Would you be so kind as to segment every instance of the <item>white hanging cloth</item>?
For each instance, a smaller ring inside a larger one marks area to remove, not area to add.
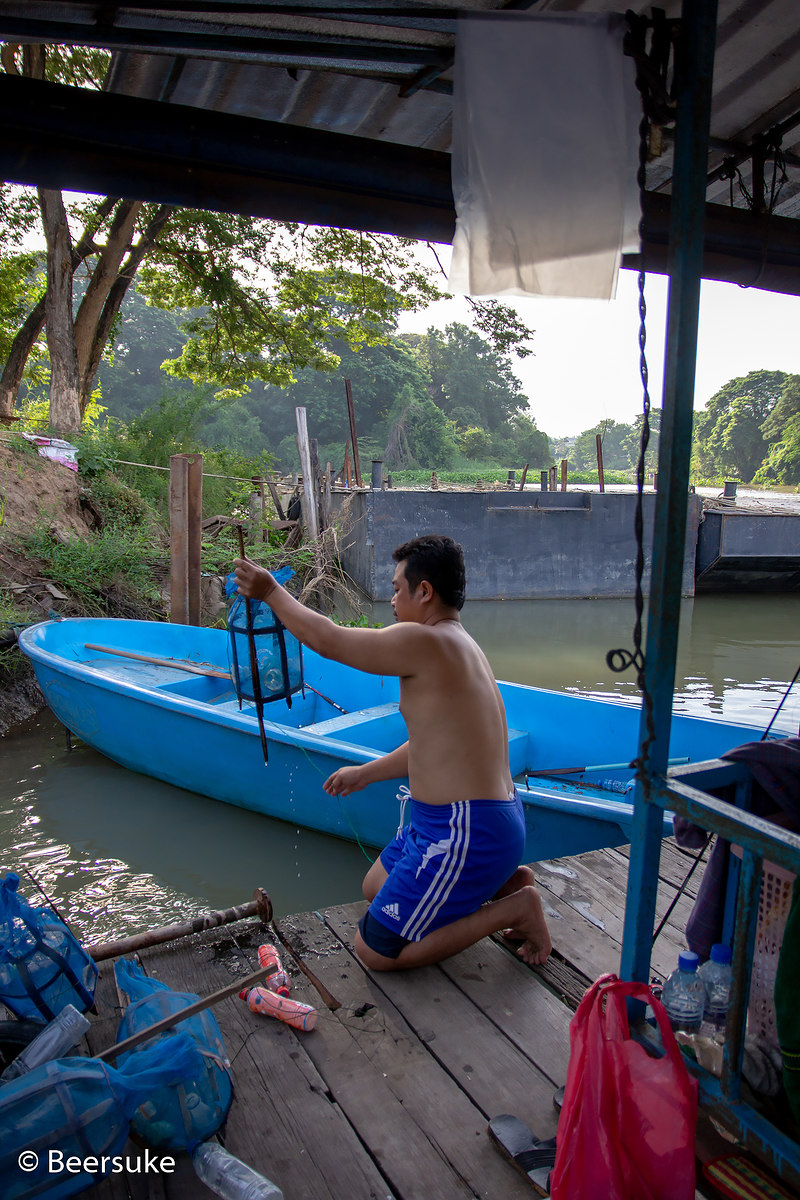
[[[638,250],[639,195],[636,180],[641,109],[633,60],[623,54],[624,16],[613,14],[544,15],[504,12],[459,18],[456,48],[453,120],[452,182],[457,218],[449,282],[450,290],[475,295],[540,295],[612,299],[623,252]]]

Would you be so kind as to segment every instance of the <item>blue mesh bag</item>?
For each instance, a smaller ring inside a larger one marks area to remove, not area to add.
[[[229,663],[235,688],[240,699],[249,699],[259,704],[285,698],[291,706],[291,695],[303,687],[302,647],[265,602],[245,599],[236,589],[234,574],[226,577],[226,595],[229,601],[227,620],[229,636]],[[274,577],[281,586],[294,576],[294,572],[287,567],[273,573]],[[252,667],[253,651],[256,664],[255,677]]]
[[[129,1057],[128,1061],[117,1068],[93,1058],[66,1058],[45,1063],[13,1081],[0,1086],[0,1194],[4,1200],[26,1200],[46,1196],[48,1200],[75,1195],[114,1170],[113,1159],[122,1153],[130,1132],[130,1120],[135,1110],[159,1089],[196,1074],[200,1068],[198,1047],[189,1035],[180,1035]],[[83,1168],[73,1173],[65,1165],[68,1158],[80,1158]],[[87,1157],[98,1161],[86,1163]]]
[[[69,1003],[81,1013],[92,1006],[98,971],[95,963],[63,922],[50,908],[34,908],[18,893],[19,877],[10,871],[0,885],[0,1000],[19,1018],[48,1023]]]
[[[196,1071],[174,1083],[154,1089],[132,1117],[132,1129],[149,1145],[160,1150],[191,1149],[217,1132],[226,1119],[233,1097],[233,1092],[227,1056],[221,1032],[213,1014],[207,1008],[143,1044],[149,1048],[168,1047],[178,1032],[191,1038],[199,1053]],[[117,1043],[198,1001],[198,995],[174,991],[161,981],[144,975],[137,963],[121,960],[114,965],[118,985],[129,997],[131,1002],[119,1025]],[[118,1065],[128,1067],[142,1051],[137,1048],[119,1056]]]

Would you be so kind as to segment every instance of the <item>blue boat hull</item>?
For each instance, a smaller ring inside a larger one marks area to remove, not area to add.
[[[227,637],[224,631],[161,623],[102,619],[45,621],[22,632],[19,646],[29,656],[48,705],[63,724],[86,743],[127,768],[225,802],[349,840],[380,847],[395,835],[398,817],[396,794],[403,780],[375,785],[341,799],[325,794],[321,783],[342,764],[367,762],[406,740],[405,726],[398,708],[398,680],[364,674],[304,651],[306,692],[265,708],[269,761],[264,764],[254,706],[238,703],[229,679],[190,672],[184,664],[227,672]],[[598,786],[600,778],[624,785],[632,773],[627,765],[637,752],[638,707],[501,682],[508,719],[510,766],[522,792],[526,815],[527,861],[538,861],[629,842],[632,813],[630,798]],[[679,716],[674,722],[670,754],[680,761],[702,761],[758,736],[757,729]],[[572,776],[547,778],[546,773],[557,768],[576,768]],[[124,656],[176,661],[170,666]]]

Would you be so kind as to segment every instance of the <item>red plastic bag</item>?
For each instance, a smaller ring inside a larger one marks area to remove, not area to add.
[[[697,1083],[688,1073],[663,1006],[645,984],[620,981],[615,975],[604,975],[586,993],[570,1025],[570,1058],[564,1100],[558,1126],[556,1159],[550,1180],[551,1200],[695,1200],[695,1138],[697,1114]],[[666,1051],[662,1058],[653,1058],[630,1035],[626,1005],[629,996],[652,1006]]]

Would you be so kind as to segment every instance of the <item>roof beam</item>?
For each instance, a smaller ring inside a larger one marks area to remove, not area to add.
[[[384,232],[447,244],[452,240],[455,221],[448,154],[368,139],[0,74],[0,177],[11,181],[261,217]],[[757,215],[744,210],[707,205],[703,276],[800,296],[800,223],[792,219]],[[646,199],[643,255],[624,257],[624,267],[666,274],[670,197],[648,192]]]
[[[454,221],[449,154],[278,123],[0,74],[0,177],[16,182],[126,197],[189,207],[384,232],[441,242],[452,240]]]

